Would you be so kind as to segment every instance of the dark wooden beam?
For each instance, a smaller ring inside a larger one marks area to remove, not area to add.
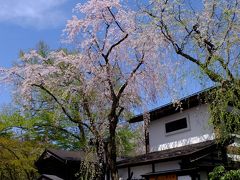
[[[152,163],[152,171],[154,174],[155,170],[155,163]]]

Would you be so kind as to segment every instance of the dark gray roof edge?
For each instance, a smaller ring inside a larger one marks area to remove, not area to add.
[[[216,86],[212,86],[212,87],[207,88],[203,90],[196,92],[190,95],[184,97],[178,100],[181,101],[185,101],[195,96],[197,96],[203,94],[207,92],[216,89],[214,88],[218,88]],[[173,103],[171,102],[166,104],[165,104],[161,106],[155,108],[149,111],[150,114],[155,112],[156,111],[167,108],[168,107],[173,106]],[[129,118],[129,123],[133,123],[142,121],[143,119],[143,113],[142,113],[140,114],[139,114],[130,119]]]
[[[134,157],[130,157],[126,159],[121,160],[117,162],[117,166],[120,168],[122,168],[128,166],[136,166],[153,163],[160,162],[165,162],[171,160],[175,160],[182,159],[182,157],[185,157],[193,155],[197,153],[205,150],[211,148],[216,147],[217,143],[215,140],[209,140],[207,141],[201,142],[173,148],[169,149],[166,149],[161,151],[157,151],[151,152],[147,154],[142,154]],[[147,159],[143,157],[148,157],[154,155],[154,154],[158,156],[159,156],[159,153],[170,151],[168,154],[174,153],[172,152],[171,151],[178,151],[178,150],[182,151],[182,149],[186,149],[187,148],[191,148],[193,149],[188,152],[184,152],[183,154],[178,154],[173,156],[169,156],[154,158]]]
[[[75,159],[74,158],[71,154],[70,157],[71,155],[73,159],[70,159],[63,156],[58,155],[62,153],[60,152],[65,152],[70,153],[68,152],[72,153],[70,152],[76,153],[80,153],[80,151],[71,151],[59,149],[47,148],[46,147],[45,151],[50,153],[55,157],[63,161],[63,162],[70,161],[78,161],[83,158]],[[55,152],[59,152],[59,154],[57,153]]]
[[[52,151],[54,149],[48,149],[48,147],[45,151],[47,152],[45,153],[49,153],[52,154],[55,158],[59,159],[63,162],[67,161],[62,157],[61,157]]]
[[[51,180],[63,180],[63,179],[55,175],[43,174],[42,174],[39,179],[42,177],[45,177]]]

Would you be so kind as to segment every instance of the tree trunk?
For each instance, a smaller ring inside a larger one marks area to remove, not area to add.
[[[111,176],[111,180],[119,180],[117,168],[116,163],[117,156],[116,141],[116,131],[117,121],[118,121],[117,117],[109,117],[109,137],[110,135],[109,143],[109,147],[108,154],[109,152],[108,163],[108,167],[110,168]]]
[[[97,173],[98,171],[96,179],[101,180],[105,180],[105,169],[104,154],[104,142],[102,138],[97,138],[96,141],[96,145],[98,160],[98,165],[100,166],[96,167]]]
[[[86,144],[86,138],[84,128],[82,124],[80,122],[78,125],[79,132],[80,130],[80,136],[79,134],[80,138],[80,143],[83,148],[85,148]]]

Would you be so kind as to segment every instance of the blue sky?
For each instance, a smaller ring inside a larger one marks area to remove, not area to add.
[[[51,49],[54,49],[65,46],[60,43],[62,31],[64,28],[67,20],[71,18],[72,14],[72,10],[78,2],[79,3],[86,1],[84,0],[0,0],[0,67],[11,67],[12,63],[18,59],[18,55],[20,50],[28,51],[30,49],[34,49],[39,41],[43,41],[48,44]],[[190,76],[190,80],[188,80],[187,85],[184,89],[184,95],[200,90],[201,86],[195,81],[194,82]],[[4,88],[0,87],[0,108],[3,104],[7,104],[11,101],[9,88]]]
[[[47,43],[51,49],[58,48],[64,46],[60,43],[62,31],[64,28],[67,20],[71,18],[72,14],[72,10],[77,3],[82,2],[78,0],[0,0],[0,66],[5,67],[11,67],[12,63],[17,60],[18,56],[20,50],[27,50],[35,48],[37,43],[40,41],[43,41]],[[10,90],[7,88],[0,90],[0,105],[10,102],[10,96],[8,92]]]

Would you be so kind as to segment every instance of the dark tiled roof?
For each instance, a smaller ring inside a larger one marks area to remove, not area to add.
[[[118,161],[118,167],[124,167],[134,165],[140,165],[147,164],[155,162],[161,162],[180,159],[184,157],[188,157],[192,160],[196,159],[197,158],[205,153],[207,154],[208,153],[212,151],[208,151],[213,149],[217,146],[216,145],[215,141],[211,140],[212,141],[207,141],[195,144],[189,145],[184,146],[170,149],[159,151],[154,152],[130,158],[124,160]]]
[[[206,99],[206,95],[210,93],[209,92],[215,89],[215,87],[213,87],[202,91],[198,92],[184,98],[180,99],[181,103],[181,107],[183,110],[191,108],[196,106],[200,104],[205,104]],[[176,108],[173,103],[169,103],[169,104],[164,105],[150,111],[150,117],[151,121],[176,113],[180,112],[180,108]],[[134,117],[129,120],[130,123],[139,122],[143,120],[143,114],[141,114]]]
[[[56,156],[61,159],[71,161],[69,160],[74,161],[81,161],[86,155],[87,154],[82,151],[70,151],[64,150],[50,149],[46,149],[46,151]]]

